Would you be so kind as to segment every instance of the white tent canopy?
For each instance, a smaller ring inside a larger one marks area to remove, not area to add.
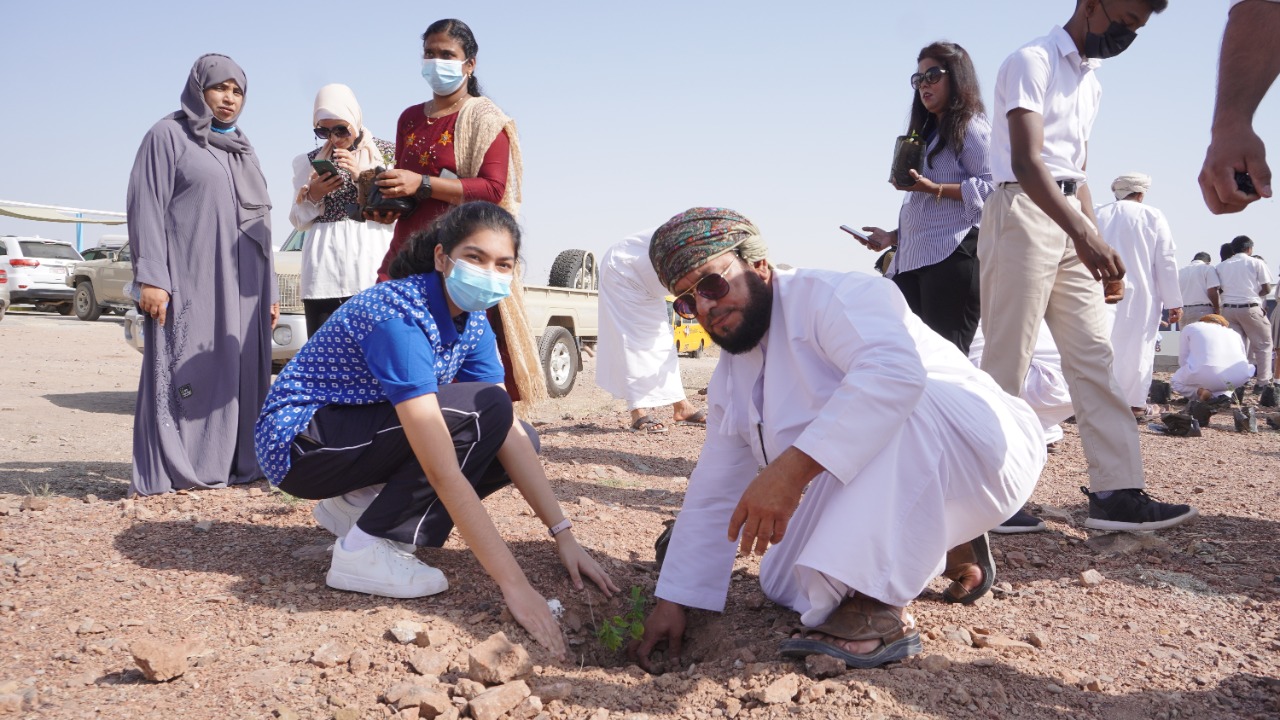
[[[87,224],[112,225],[121,225],[126,223],[126,215],[120,212],[102,211],[19,202],[15,201],[0,200],[0,215],[35,221]]]

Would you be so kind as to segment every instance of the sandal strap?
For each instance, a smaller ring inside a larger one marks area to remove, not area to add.
[[[905,637],[909,629],[900,617],[898,609],[863,596],[844,599],[823,624],[813,628],[805,628],[806,633],[821,633],[848,641],[881,640],[887,645]]]

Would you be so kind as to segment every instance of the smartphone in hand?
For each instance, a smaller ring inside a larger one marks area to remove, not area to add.
[[[859,242],[865,245],[869,245],[874,244],[868,236],[846,225],[841,225],[840,229],[855,237]]]
[[[328,175],[338,175],[338,168],[332,161],[325,159],[312,159],[311,165],[317,174],[321,177]]]

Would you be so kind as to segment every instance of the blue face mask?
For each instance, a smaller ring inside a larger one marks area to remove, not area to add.
[[[464,261],[450,259],[454,266],[452,271],[445,279],[446,288],[450,298],[458,308],[470,312],[482,311],[492,307],[511,293],[512,275],[479,268]]]
[[[422,64],[422,75],[436,95],[446,96],[456,91],[468,79],[463,70],[464,61],[435,59],[423,59]]]

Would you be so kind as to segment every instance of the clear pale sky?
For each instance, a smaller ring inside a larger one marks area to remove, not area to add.
[[[288,236],[292,158],[315,147],[310,125],[314,93],[324,83],[341,82],[353,87],[373,134],[394,141],[394,124],[402,109],[430,97],[420,71],[420,34],[433,20],[454,15],[471,24],[480,45],[477,73],[488,95],[518,121],[525,160],[525,195],[522,215],[531,282],[542,282],[556,252],[572,247],[602,251],[612,243],[694,205],[725,205],[746,213],[761,227],[777,263],[868,271],[874,256],[837,229],[840,224],[895,226],[901,195],[886,183],[893,139],[903,131],[912,94],[907,82],[920,47],[940,38],[959,42],[974,56],[989,107],[997,68],[1010,51],[1068,19],[1074,0],[918,0],[914,2],[642,2],[433,3],[386,0],[377,4],[224,0],[200,4],[147,2],[7,2],[0,34],[3,159],[0,164],[0,199],[123,211],[129,170],[142,135],[160,117],[175,110],[192,62],[205,51],[229,54],[246,69],[249,88],[240,124],[258,151],[271,189],[276,243]],[[1250,234],[1273,270],[1280,261],[1280,213],[1274,200],[1254,205],[1242,215],[1214,217],[1205,209],[1196,181],[1207,138],[1226,0],[1172,0],[1170,10],[1154,18],[1129,51],[1103,65],[1103,105],[1091,146],[1090,170],[1095,199],[1109,198],[1109,183],[1118,174],[1138,170],[1155,176],[1149,202],[1165,211],[1175,232],[1181,264],[1239,234]],[[1280,89],[1266,99],[1255,123],[1280,166]],[[0,219],[0,232],[74,239],[74,227]],[[86,227],[86,246],[119,228]]]

